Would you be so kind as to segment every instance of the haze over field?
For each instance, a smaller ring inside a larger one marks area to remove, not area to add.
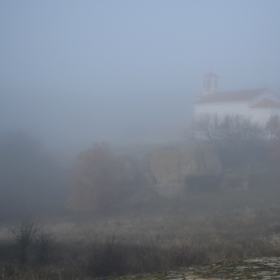
[[[64,0],[36,1],[0,1],[0,87],[1,107],[0,130],[23,130],[44,140],[45,145],[51,149],[85,148],[95,141],[139,142],[154,139],[158,140],[164,137],[178,139],[182,138],[181,129],[190,123],[192,116],[192,101],[201,88],[201,77],[211,70],[220,76],[220,88],[226,90],[252,88],[266,85],[276,92],[280,92],[280,34],[279,1],[236,1],[199,1],[144,1],[74,1]]]
[[[280,256],[280,0],[274,0],[60,0],[0,0],[0,257],[1,279],[91,279],[157,272],[174,271],[180,268],[219,261]],[[233,92],[220,94],[216,90]],[[202,94],[202,76],[204,85]]]

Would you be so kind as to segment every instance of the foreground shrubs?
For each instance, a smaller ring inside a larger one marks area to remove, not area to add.
[[[1,259],[0,268],[2,272],[2,279],[90,279],[98,277],[117,276],[128,274],[136,274],[145,272],[164,271],[177,269],[182,267],[225,259],[232,260],[265,256],[274,256],[280,254],[280,247],[278,243],[271,243],[266,235],[254,235],[244,226],[237,236],[235,232],[229,233],[225,236],[205,232],[199,235],[194,236],[186,234],[185,238],[178,240],[172,240],[166,241],[163,236],[152,237],[146,236],[140,236],[137,241],[133,240],[128,237],[124,238],[122,234],[110,231],[111,230],[85,232],[85,239],[77,244],[73,243],[57,244],[53,238],[51,244],[49,239],[42,238],[39,243],[33,242],[34,248],[26,251],[26,258],[23,265],[20,254],[13,255],[15,244],[2,244],[0,249],[5,252],[5,256],[1,254]],[[34,255],[39,249],[46,254],[45,248],[47,248],[48,261],[41,256],[47,256],[43,253],[40,255]],[[233,223],[237,222],[233,219]]]
[[[103,249],[95,253],[90,252],[82,258],[82,256],[74,263],[61,263],[54,265],[27,265],[21,266],[12,262],[1,263],[2,279],[85,279],[83,278],[91,279],[96,277],[117,276],[128,274],[136,274],[146,272],[164,271],[177,269],[182,267],[225,259],[231,260],[242,259],[250,257],[258,257],[266,255],[275,255],[277,249],[263,240],[256,243],[251,240],[244,241],[237,243],[232,243],[196,244],[190,245],[186,243],[175,245],[168,249],[163,249],[159,247],[153,247],[141,245],[115,244],[112,248],[110,243],[99,244]]]
[[[14,256],[22,266],[31,258],[35,259],[39,264],[47,263],[52,246],[54,241],[52,235],[44,232],[38,222],[31,219],[27,219],[22,221],[18,226],[15,226],[9,229],[14,245]]]

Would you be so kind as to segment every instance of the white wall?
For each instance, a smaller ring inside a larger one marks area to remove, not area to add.
[[[268,121],[271,116],[276,115],[280,116],[280,109],[276,108],[251,108],[250,111],[250,116],[253,118],[251,119],[258,122],[261,124],[265,125],[267,121]]]
[[[212,103],[210,104],[196,104],[194,110],[195,118],[199,115],[206,114],[214,114],[223,117],[227,115],[234,115],[238,114],[243,115],[243,114],[248,115],[249,113],[247,104],[241,103]]]
[[[210,114],[211,115],[217,115],[222,118],[227,115],[242,115],[251,117],[252,120],[261,123],[259,124],[264,124],[267,122],[271,115],[280,115],[280,109],[276,108],[249,108],[246,103],[234,102],[236,103],[222,103],[200,104],[195,104],[194,111],[194,115],[196,119],[200,115]]]

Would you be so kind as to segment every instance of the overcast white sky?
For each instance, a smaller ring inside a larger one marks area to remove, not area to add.
[[[220,77],[220,89],[227,90],[261,87],[265,84],[276,93],[280,93],[280,0],[273,0],[185,0],[141,0],[137,1],[125,0],[78,0],[50,0],[46,1],[30,0],[1,0],[0,5],[0,130],[25,130],[42,138],[48,147],[53,148],[78,146],[87,147],[94,141],[106,140],[111,141],[139,141],[146,140],[150,137],[160,138],[169,133],[180,134],[180,128],[190,123],[192,115],[192,102],[195,95],[201,91],[201,77],[211,70]]]

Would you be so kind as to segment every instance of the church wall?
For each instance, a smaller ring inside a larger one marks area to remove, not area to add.
[[[276,115],[280,116],[280,109],[278,108],[251,108],[250,111],[250,115],[252,118],[252,120],[256,121],[263,125],[265,125],[268,120],[269,120],[270,116]]]
[[[210,104],[203,104],[195,105],[194,111],[195,115],[195,118],[201,115],[207,114],[216,115],[223,117],[227,115],[237,115],[235,114],[244,115],[248,115],[249,113],[248,107],[247,104],[241,103],[212,103]]]
[[[235,103],[231,104],[227,103],[218,103],[214,104],[213,103],[209,104],[200,104],[195,106],[194,110],[195,116],[195,118],[199,116],[200,115],[210,114],[211,115],[217,115],[222,118],[226,116],[227,115],[242,115],[251,117],[253,121],[259,122],[261,125],[265,125],[266,123],[272,115],[279,115],[280,117],[280,109],[278,108],[249,108],[247,104],[245,103]]]

